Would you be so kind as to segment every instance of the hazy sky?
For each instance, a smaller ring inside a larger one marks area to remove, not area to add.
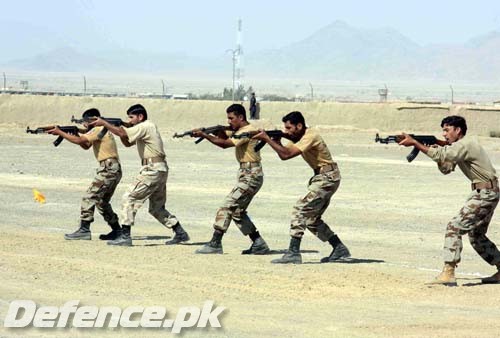
[[[341,20],[352,26],[360,28],[375,28],[392,27],[419,44],[463,42],[472,37],[496,30],[500,31],[500,0],[455,1],[423,0],[414,1],[392,0],[361,1],[353,0],[338,0],[276,1],[268,0],[236,1],[221,0],[203,1],[180,0],[176,1],[146,0],[139,1],[119,0],[36,0],[15,1],[1,0],[0,20],[2,39],[8,34],[10,43],[28,46],[29,39],[46,40],[47,49],[54,39],[76,47],[102,49],[109,45],[131,49],[164,52],[182,52],[190,55],[199,56],[224,54],[225,50],[235,46],[237,21],[240,16],[243,21],[243,33],[244,51],[249,52],[282,46],[304,38],[321,28],[337,20]],[[28,32],[34,28],[43,38]]]

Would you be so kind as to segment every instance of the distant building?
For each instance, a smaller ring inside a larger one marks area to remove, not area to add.
[[[190,97],[186,94],[173,94],[172,97],[172,99],[182,100],[186,100]]]

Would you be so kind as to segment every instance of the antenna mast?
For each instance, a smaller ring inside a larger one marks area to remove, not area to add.
[[[237,41],[236,54],[235,52],[236,58],[236,86],[238,87],[243,84],[244,70],[243,54],[242,35],[242,20],[240,17],[238,21]]]

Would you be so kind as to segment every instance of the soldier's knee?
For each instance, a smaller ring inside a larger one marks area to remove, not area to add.
[[[451,222],[447,224],[446,233],[452,235],[450,234],[457,235],[463,235],[467,233],[468,232],[462,229],[461,230],[461,226],[459,223]]]
[[[243,211],[239,209],[237,209],[232,212],[232,216],[235,221],[240,221],[247,216],[247,215],[246,211]]]
[[[234,212],[231,208],[224,207],[217,209],[217,216],[231,216],[235,213]]]
[[[97,205],[99,202],[99,200],[93,196],[86,196],[82,198],[82,205],[89,206],[97,206]]]

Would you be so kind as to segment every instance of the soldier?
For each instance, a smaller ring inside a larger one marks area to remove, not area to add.
[[[308,187],[309,192],[297,202],[292,213],[291,228],[290,233],[291,237],[289,249],[282,258],[273,260],[272,263],[279,264],[286,264],[291,263],[298,264],[302,263],[300,248],[301,239],[306,228],[324,242],[328,241],[332,245],[333,249],[330,255],[321,259],[322,263],[339,261],[350,257],[350,252],[338,237],[321,218],[328,206],[333,195],[337,190],[340,184],[340,173],[336,163],[334,162],[326,144],[318,132],[306,127],[305,120],[301,112],[295,111],[283,117],[285,132],[291,141],[286,146],[282,145],[279,139],[273,140],[263,131],[253,138],[267,142],[276,152],[283,161],[301,155],[314,171],[314,176],[310,179]]]
[[[136,144],[142,166],[138,176],[123,197],[123,203],[122,234],[116,239],[108,242],[109,245],[132,246],[132,240],[130,234],[131,228],[134,224],[136,213],[145,201],[149,199],[149,213],[165,226],[172,229],[175,234],[174,238],[166,243],[167,245],[178,244],[189,240],[188,234],[182,227],[177,218],[165,209],[166,197],[166,185],[168,174],[168,169],[162,140],[157,127],[154,123],[147,119],[147,111],[142,105],[137,104],[130,107],[127,111],[129,122],[132,126],[128,128],[114,126],[103,119],[98,119],[90,124],[104,127],[114,134],[120,137],[123,144],[128,147]]]
[[[226,109],[228,121],[232,132],[221,132],[216,136],[208,134],[200,130],[195,130],[192,137],[202,137],[208,140],[215,145],[221,148],[226,148],[235,147],[236,160],[239,162],[238,182],[223,202],[222,206],[218,209],[213,227],[215,229],[211,241],[195,252],[198,254],[222,254],[223,250],[221,242],[224,234],[233,220],[244,235],[250,237],[252,243],[249,249],[242,251],[242,254],[265,254],[270,251],[268,246],[257,230],[255,226],[247,214],[247,209],[250,203],[263,184],[263,174],[259,152],[255,152],[254,147],[257,142],[248,138],[237,139],[229,137],[234,131],[235,134],[258,130],[247,122],[245,108],[240,104],[233,104]]]
[[[60,136],[86,150],[92,147],[96,158],[99,164],[96,174],[92,183],[87,190],[81,201],[80,226],[75,232],[65,235],[65,240],[91,240],[91,235],[90,226],[94,219],[94,211],[96,207],[105,220],[113,230],[109,233],[98,237],[102,240],[112,240],[117,238],[121,232],[121,228],[119,224],[117,215],[113,211],[110,201],[119,182],[122,176],[122,172],[116,145],[114,137],[108,133],[103,136],[99,135],[103,127],[90,128],[86,122],[84,126],[89,129],[87,133],[80,135],[73,135],[65,133],[57,127],[47,132],[51,134]],[[100,113],[97,109],[93,108],[85,111],[82,115],[82,118],[99,117]]]
[[[441,125],[444,137],[448,144],[442,147],[429,147],[418,142],[408,135],[403,133],[405,138],[398,144],[406,146],[413,146],[423,152],[438,164],[439,169],[445,174],[451,173],[457,164],[461,170],[470,181],[472,191],[469,195],[464,206],[454,218],[448,223],[445,235],[444,248],[444,269],[436,278],[428,284],[436,284],[452,286],[456,286],[455,269],[461,259],[462,243],[462,236],[468,233],[470,243],[476,252],[490,265],[495,265],[499,271],[490,277],[482,279],[482,283],[500,283],[500,253],[494,243],[486,237],[489,224],[499,200],[499,190],[496,172],[485,150],[473,139],[466,137],[467,127],[465,119],[459,116],[448,116],[442,120]]]

